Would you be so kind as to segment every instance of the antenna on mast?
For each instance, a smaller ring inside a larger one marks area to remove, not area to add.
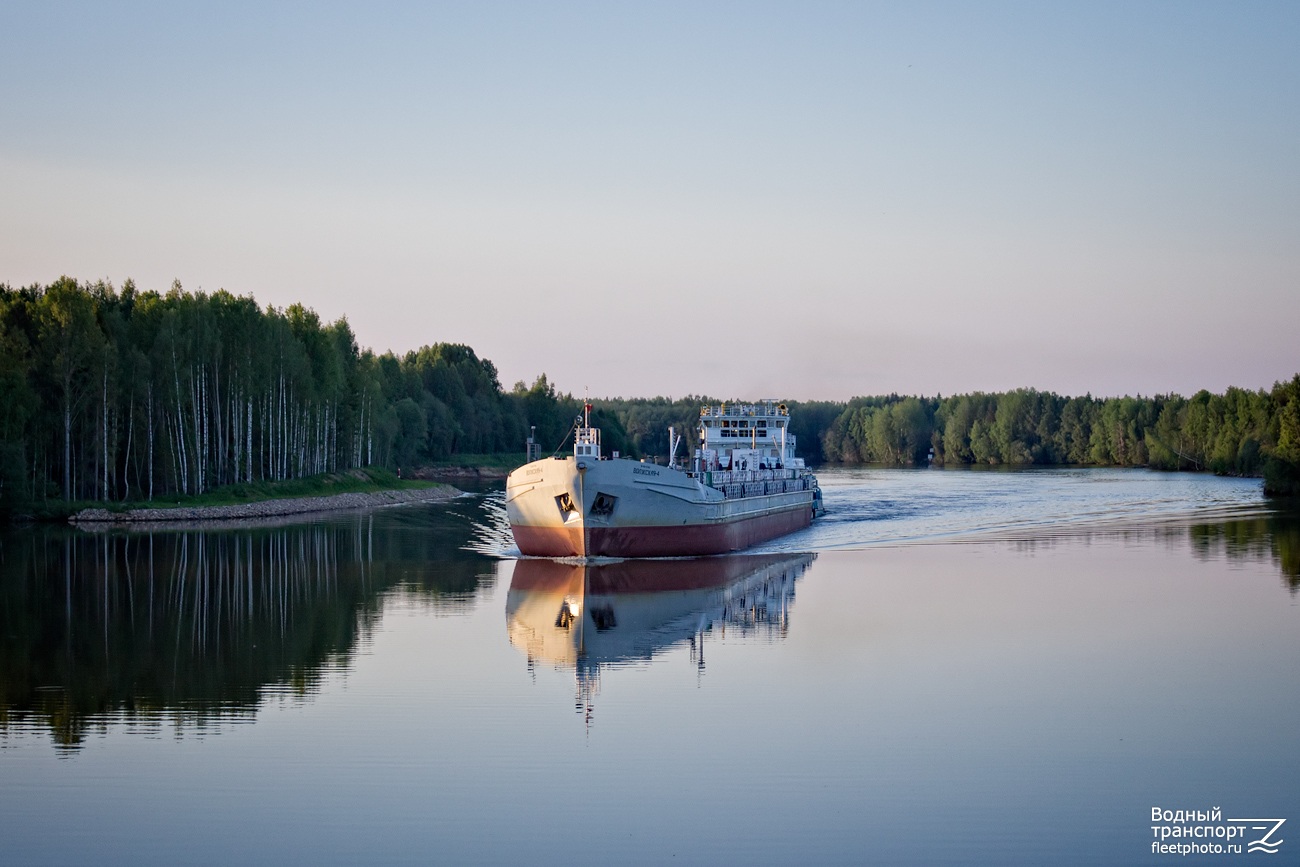
[[[683,437],[675,432],[675,428],[670,425],[668,429],[669,439],[669,459],[668,466],[671,468],[676,468],[676,453]]]

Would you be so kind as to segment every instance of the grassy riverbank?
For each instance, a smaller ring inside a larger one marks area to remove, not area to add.
[[[505,454],[470,454],[453,456],[450,460],[433,462],[411,470],[403,470],[403,476],[426,480],[457,482],[464,481],[488,481],[504,479],[515,469],[527,462],[524,453],[507,453]]]
[[[429,463],[429,467],[448,467],[471,468],[483,470],[503,470],[508,472],[526,463],[526,455],[522,452],[516,453],[501,453],[456,455],[445,461],[437,461]]]
[[[86,508],[104,509],[111,512],[145,509],[197,508],[239,505],[275,500],[323,497],[351,493],[372,493],[381,491],[425,489],[434,486],[435,482],[418,479],[399,479],[393,471],[372,467],[282,481],[263,481],[224,486],[196,495],[174,495],[149,501],[104,502],[92,501],[51,501],[46,504],[37,504],[29,516],[37,521],[64,521]]]
[[[394,472],[381,468],[371,467],[284,481],[245,483],[221,487],[200,495],[185,497],[172,496],[162,500],[136,505],[131,508],[201,507],[210,506],[235,505],[251,502],[280,499],[328,496],[343,493],[367,493],[384,490],[402,490],[430,487],[430,481],[399,479]]]

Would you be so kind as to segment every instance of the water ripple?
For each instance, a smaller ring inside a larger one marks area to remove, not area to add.
[[[900,543],[1044,533],[1053,534],[1100,524],[1157,522],[1177,517],[1258,511],[1265,505],[1259,480],[1129,469],[1071,468],[1010,470],[824,469],[818,472],[828,513],[807,529],[764,546],[760,551],[821,551]]]

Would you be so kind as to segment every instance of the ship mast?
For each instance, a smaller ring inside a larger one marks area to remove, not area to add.
[[[581,425],[577,432],[574,443],[574,455],[579,461],[579,469],[584,468],[584,457],[598,462],[601,458],[600,437],[600,429],[591,427],[590,418],[592,406],[588,395],[584,400],[583,414],[581,420]]]

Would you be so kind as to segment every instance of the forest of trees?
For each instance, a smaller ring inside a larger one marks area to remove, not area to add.
[[[165,294],[99,282],[86,285],[65,277],[47,286],[0,287],[0,512],[12,512],[34,501],[145,501],[246,482],[286,479],[367,466],[416,467],[465,455],[520,454],[531,425],[546,450],[560,448],[582,403],[557,391],[544,374],[504,391],[494,366],[465,345],[435,344],[399,356],[359,348],[345,319],[327,325],[303,305],[261,309],[251,297],[186,292],[177,283]],[[1266,391],[1229,390],[1223,395],[1081,398],[1028,390],[931,398],[892,395],[839,402],[791,402],[793,432],[809,461],[915,465],[933,459],[940,464],[1092,464],[1263,475],[1274,492],[1300,492],[1300,379],[1299,375]],[[681,399],[601,399],[594,414],[606,447],[630,456],[667,455],[667,426],[675,425],[690,449],[700,406],[715,399],[692,395]]]
[[[437,344],[398,357],[360,349],[345,319],[326,325],[304,306],[262,310],[251,297],[186,292],[176,283],[167,294],[139,290],[129,281],[119,290],[105,283],[83,284],[64,278],[46,287],[0,288],[0,509],[10,511],[34,500],[141,501],[203,492],[222,485],[293,478],[366,466],[413,467],[466,454],[522,453],[529,422],[539,425],[539,435],[558,442],[582,407],[570,397],[558,395],[542,376],[531,386],[504,393],[493,365],[463,345]],[[617,419],[605,418],[608,439],[620,448]]]
[[[939,464],[1143,466],[1168,470],[1206,470],[1221,474],[1264,476],[1270,491],[1296,493],[1297,470],[1300,466],[1300,374],[1285,382],[1276,383],[1271,391],[1230,388],[1221,396],[1202,391],[1190,398],[1174,395],[1118,398],[1068,397],[1027,389],[995,394],[980,393],[943,398],[889,397],[855,398],[844,407],[820,439],[824,460],[908,465],[933,460]]]

